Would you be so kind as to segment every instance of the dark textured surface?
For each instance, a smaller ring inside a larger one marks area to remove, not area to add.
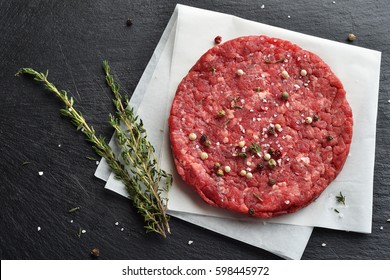
[[[107,122],[107,114],[113,111],[110,93],[104,84],[100,61],[107,58],[124,91],[132,94],[174,9],[176,1],[127,1],[123,0],[69,1],[10,1],[0,0],[0,6],[0,159],[0,259],[90,259],[90,250],[97,246],[100,250],[102,259],[279,259],[272,254],[176,219],[171,220],[172,234],[166,240],[156,235],[144,233],[142,220],[128,200],[104,189],[104,183],[93,176],[97,164],[84,157],[94,155],[89,145],[67,120],[59,115],[60,103],[29,78],[13,76],[20,67],[32,67],[41,71],[50,69],[50,79],[73,96],[84,115],[100,134],[110,137],[113,132]],[[181,3],[231,14],[272,25],[345,43],[347,34],[353,32],[359,38],[352,44],[382,51],[382,61],[378,113],[373,215],[373,231],[370,235],[315,228],[302,259],[390,259],[390,223],[385,223],[390,217],[389,119],[390,115],[390,77],[390,36],[388,30],[390,19],[390,7],[387,0],[325,1],[302,0],[290,1],[182,1]],[[130,27],[126,26],[127,17],[132,17],[134,24]],[[80,211],[68,213],[69,208],[80,206]],[[80,227],[88,232],[78,237]],[[190,247],[188,240],[195,241]],[[43,177],[37,174],[43,170]],[[30,164],[22,165],[27,160]],[[328,246],[322,247],[324,241]]]

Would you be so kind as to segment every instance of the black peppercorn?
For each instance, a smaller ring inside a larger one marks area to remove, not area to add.
[[[134,23],[133,22],[131,18],[128,18],[126,22],[127,27],[128,26],[130,26]]]

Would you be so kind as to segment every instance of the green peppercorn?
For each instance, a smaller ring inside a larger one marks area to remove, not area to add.
[[[218,117],[222,117],[226,115],[226,112],[224,110],[220,110],[218,113]]]
[[[355,35],[352,33],[348,34],[348,38],[347,36],[348,41],[350,41],[351,42],[356,40],[356,35]]]
[[[215,162],[214,164],[214,168],[217,169],[221,167],[221,164],[219,162]]]
[[[216,172],[218,176],[223,176],[224,174],[224,173],[222,169],[218,169],[218,171]]]
[[[331,135],[329,135],[325,138],[329,141],[333,140],[333,136]]]
[[[281,94],[281,98],[285,100],[287,100],[289,97],[289,93],[288,92],[284,92]]]
[[[253,208],[249,208],[249,212],[248,210],[249,215],[252,215],[250,216],[254,215],[255,211]]]
[[[319,120],[319,116],[316,114],[314,114],[312,120],[313,118],[314,123],[315,122]]]
[[[274,159],[270,159],[268,162],[268,166],[271,168],[277,167],[276,166],[277,164],[275,160]]]

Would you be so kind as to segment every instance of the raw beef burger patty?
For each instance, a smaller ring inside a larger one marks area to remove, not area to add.
[[[312,202],[335,178],[342,168],[349,152],[352,135],[352,111],[346,99],[346,93],[340,81],[325,62],[316,55],[288,41],[264,36],[249,36],[238,38],[212,48],[199,59],[179,85],[171,109],[169,121],[171,145],[177,170],[181,177],[209,204],[254,216],[267,218],[294,212]]]

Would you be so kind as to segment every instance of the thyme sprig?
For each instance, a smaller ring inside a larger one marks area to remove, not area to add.
[[[106,83],[110,88],[114,95],[113,102],[116,108],[116,112],[117,118],[110,114],[110,124],[115,128],[117,142],[122,148],[121,158],[124,162],[132,175],[133,185],[139,186],[144,192],[152,203],[148,206],[138,199],[134,199],[135,204],[139,210],[144,212],[145,221],[149,223],[146,230],[162,232],[166,230],[170,233],[169,224],[169,218],[166,214],[167,197],[163,197],[163,193],[167,194],[172,183],[172,176],[160,168],[154,147],[148,140],[146,131],[141,120],[138,121],[138,117],[134,113],[133,108],[128,106],[129,102],[128,98],[123,98],[119,91],[120,87],[114,80],[107,61],[103,61],[103,67],[105,74]],[[120,121],[123,123],[125,128],[122,128]],[[152,222],[153,227],[150,227],[150,222]],[[164,181],[161,187],[160,181]],[[127,191],[132,192],[131,188]]]
[[[42,83],[48,91],[53,93],[65,104],[65,108],[60,110],[63,115],[70,118],[73,125],[85,135],[87,140],[92,143],[92,146],[96,154],[106,159],[107,163],[117,178],[123,182],[139,213],[143,215],[146,223],[145,227],[148,232],[155,232],[160,234],[165,237],[167,232],[170,233],[169,220],[166,210],[167,199],[162,197],[162,192],[167,191],[172,182],[171,176],[159,168],[153,147],[146,138],[146,132],[143,127],[142,120],[138,121],[138,117],[134,115],[133,110],[124,106],[122,102],[122,98],[119,92],[119,85],[115,83],[111,75],[109,75],[109,67],[107,62],[102,63],[106,74],[106,80],[114,94],[114,102],[119,120],[110,114],[110,122],[116,132],[116,138],[119,144],[123,149],[121,157],[116,156],[103,137],[98,137],[93,127],[88,124],[80,112],[74,108],[74,99],[68,96],[66,90],[58,90],[55,85],[48,81],[48,71],[41,73],[31,68],[21,68],[15,75],[27,74],[33,76],[35,81]],[[120,126],[119,118],[126,124],[127,130],[123,130]],[[162,178],[166,180],[163,188],[159,189],[159,184]],[[128,105],[128,99],[124,100]]]

